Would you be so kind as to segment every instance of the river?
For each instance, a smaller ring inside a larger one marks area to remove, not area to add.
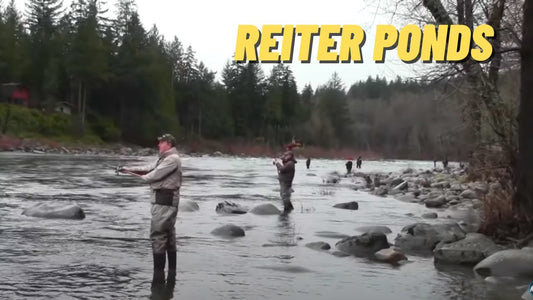
[[[402,227],[417,222],[442,222],[442,218],[424,221],[420,216],[430,210],[421,205],[371,195],[351,189],[351,178],[334,185],[322,182],[333,171],[344,172],[344,161],[312,159],[311,168],[307,170],[303,159],[297,163],[293,199],[295,210],[287,220],[277,216],[239,215],[219,215],[214,211],[217,203],[227,200],[249,207],[269,202],[281,207],[275,169],[270,158],[183,157],[184,176],[181,199],[196,201],[201,209],[196,212],[179,212],[176,227],[178,242],[178,273],[173,295],[175,299],[516,299],[525,290],[505,285],[490,284],[474,276],[470,268],[434,266],[432,257],[409,256],[409,262],[399,267],[373,262],[363,258],[333,256],[330,251],[320,252],[306,248],[305,243],[325,241],[333,247],[340,238],[331,237],[332,233],[351,235],[361,234],[355,228],[368,225],[385,225],[393,230],[387,237],[391,243]],[[156,157],[117,157],[6,153],[0,153],[0,299],[146,299],[151,295],[152,261],[149,234],[150,213],[149,188],[138,179],[124,175],[117,176],[112,167],[117,165],[153,163]],[[87,218],[81,220],[40,219],[21,215],[23,209],[43,202],[76,203],[84,209]],[[413,161],[363,161],[362,172],[397,172],[405,168],[428,169],[433,167],[433,162]],[[240,226],[246,230],[246,237],[227,239],[213,236],[210,232],[216,227],[230,223]],[[333,208],[334,203],[358,201],[360,210],[350,211]]]

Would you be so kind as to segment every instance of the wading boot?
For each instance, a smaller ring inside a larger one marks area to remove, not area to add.
[[[154,270],[152,283],[154,284],[158,284],[166,282],[165,281],[165,276],[164,271],[166,260],[166,255],[165,253],[161,254],[157,254],[153,253]]]
[[[168,260],[168,272],[169,278],[171,274],[173,274],[175,278],[177,262],[177,252],[175,251],[169,251],[167,252]]]
[[[289,201],[284,203],[284,213],[290,213],[293,209],[294,211],[294,208],[291,202]]]

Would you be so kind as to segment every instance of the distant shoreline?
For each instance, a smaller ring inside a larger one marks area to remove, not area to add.
[[[89,144],[85,143],[63,143],[51,138],[22,138],[5,135],[0,135],[0,152],[54,153],[59,154],[115,155],[142,156],[158,155],[156,146],[150,148],[137,145],[118,143]],[[284,150],[283,148],[271,146],[265,144],[241,141],[237,142],[233,141],[219,141],[204,140],[200,141],[185,141],[178,144],[178,150],[182,153],[193,156],[203,155],[222,156],[263,157],[278,157]],[[339,149],[327,149],[315,146],[304,146],[293,150],[297,157],[308,157],[312,159],[355,159],[359,156],[367,160],[383,159],[382,155],[369,151],[359,151],[345,148]]]

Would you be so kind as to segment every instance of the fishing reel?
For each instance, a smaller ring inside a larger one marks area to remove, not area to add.
[[[118,166],[116,167],[115,168],[115,173],[117,176],[124,171],[124,167],[122,166]]]

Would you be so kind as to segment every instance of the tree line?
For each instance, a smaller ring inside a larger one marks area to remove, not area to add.
[[[155,25],[147,31],[141,23],[134,0],[120,0],[113,18],[106,17],[108,11],[100,0],[76,0],[66,10],[59,0],[27,0],[25,12],[18,12],[13,0],[0,7],[0,82],[19,82],[30,88],[33,106],[49,110],[60,101],[69,103],[76,114],[72,133],[78,135],[91,131],[105,141],[124,141],[151,146],[154,137],[163,132],[173,132],[182,138],[239,139],[277,146],[296,138],[305,144],[331,148],[347,147],[383,154],[390,157],[421,158],[465,158],[470,140],[463,139],[465,128],[460,125],[461,111],[449,83],[403,79],[399,77],[393,80],[377,77],[346,85],[335,72],[331,79],[314,90],[308,83],[299,91],[296,79],[289,65],[277,64],[266,76],[259,63],[240,64],[229,60],[221,72],[221,81],[215,80],[216,74],[196,58],[193,48],[182,44],[178,37],[166,41]]]

